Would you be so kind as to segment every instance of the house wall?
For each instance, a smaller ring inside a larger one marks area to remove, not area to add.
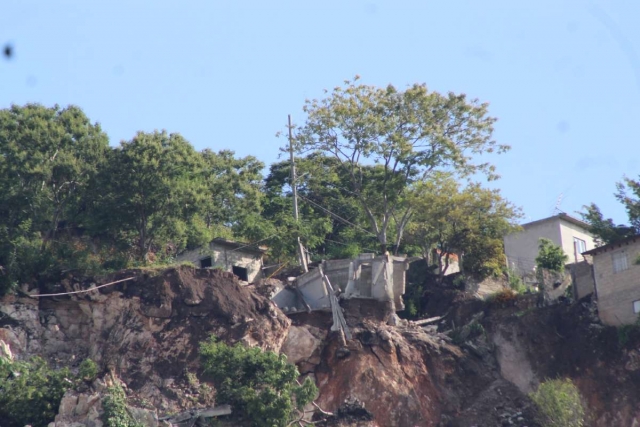
[[[594,292],[595,287],[595,283],[593,278],[592,265],[585,260],[574,264],[572,267],[573,281],[575,288],[575,295],[578,300]]]
[[[633,302],[640,300],[640,266],[634,263],[640,252],[640,241],[635,241],[595,254],[593,258],[599,314],[603,323],[611,325],[629,324],[635,322],[638,316],[633,309]],[[627,257],[628,269],[615,273],[613,271],[613,256],[617,253],[624,253]]]
[[[587,251],[595,248],[595,244],[593,235],[577,225],[561,219],[560,223],[560,227],[562,243],[562,247],[564,251],[569,257],[568,263],[578,262],[584,261],[584,257],[580,254],[575,254],[574,241],[574,237],[585,241]]]
[[[548,238],[557,245],[562,245],[561,235],[560,220],[556,218],[531,225],[518,232],[511,233],[504,237],[505,254],[507,258],[508,266],[522,272],[528,272],[533,270],[536,264],[534,259],[538,256],[540,238]]]
[[[509,234],[504,238],[505,252],[509,267],[513,268],[522,272],[528,272],[532,271],[536,264],[534,259],[538,256],[540,238],[546,238],[551,240],[555,244],[562,247],[567,256],[569,257],[567,263],[574,263],[576,259],[574,244],[574,237],[578,238],[585,241],[586,251],[595,248],[594,238],[588,231],[581,227],[560,217],[554,217],[546,221],[544,221],[526,226],[522,231]],[[577,258],[578,262],[585,260],[581,254],[577,254]]]
[[[233,266],[247,268],[248,282],[252,282],[261,278],[262,256],[259,254],[251,252],[245,252],[241,250],[233,250],[232,248],[212,242],[208,248],[205,247],[184,252],[176,257],[176,261],[190,261],[200,268],[200,260],[212,256],[212,268],[219,267],[231,273]]]

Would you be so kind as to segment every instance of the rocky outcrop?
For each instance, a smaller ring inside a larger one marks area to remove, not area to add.
[[[111,277],[102,278],[102,284],[133,276],[133,280],[102,288],[98,291],[62,297],[5,297],[0,304],[0,338],[19,359],[38,354],[48,359],[55,366],[74,366],[87,357],[92,359],[105,370],[113,373],[127,384],[129,389],[160,410],[171,411],[182,409],[189,399],[181,399],[176,386],[185,380],[185,371],[198,372],[198,344],[213,335],[227,342],[240,342],[270,350],[279,351],[286,337],[290,322],[269,300],[241,286],[231,274],[215,270],[205,270],[183,267],[164,271],[125,271]],[[62,286],[70,290],[77,288],[78,284],[69,278]]]

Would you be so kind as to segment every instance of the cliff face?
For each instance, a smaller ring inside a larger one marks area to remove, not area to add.
[[[391,312],[385,304],[364,300],[341,301],[354,339],[345,343],[337,333],[331,331],[331,314],[319,312],[297,314],[288,318],[252,287],[241,287],[231,275],[218,271],[181,268],[154,273],[143,271],[124,271],[100,283],[134,276],[132,280],[84,294],[51,298],[8,297],[0,302],[0,337],[18,358],[41,354],[58,366],[75,365],[88,356],[112,374],[96,381],[88,390],[67,393],[61,405],[57,426],[100,426],[101,394],[113,377],[118,377],[127,385],[132,404],[148,408],[138,412],[147,425],[157,425],[157,416],[211,403],[216,399],[195,387],[186,372],[198,373],[198,344],[212,335],[230,343],[241,342],[286,354],[304,376],[312,376],[319,388],[318,406],[336,415],[329,417],[315,413],[319,425],[336,426],[537,426],[535,409],[526,395],[542,380],[559,376],[572,377],[584,396],[591,426],[632,425],[640,420],[640,352],[633,347],[619,348],[616,331],[599,326],[588,303],[534,309],[535,302],[512,302],[504,306],[469,302],[457,303],[449,315],[438,323],[441,330],[457,325],[455,341],[432,326],[423,327],[403,320],[390,327]],[[60,285],[69,291],[81,287],[71,278]]]

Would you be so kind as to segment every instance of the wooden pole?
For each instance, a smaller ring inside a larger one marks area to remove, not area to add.
[[[297,223],[299,219],[296,175],[295,162],[293,148],[293,140],[291,118],[289,114],[288,117],[289,143],[290,160],[291,166],[291,184],[293,196],[293,204],[294,218]],[[306,255],[300,237],[297,235],[297,240],[299,263],[303,268],[305,273],[308,272],[308,268]]]

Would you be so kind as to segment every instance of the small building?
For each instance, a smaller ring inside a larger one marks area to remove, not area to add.
[[[221,238],[216,238],[207,246],[191,250],[184,251],[176,257],[176,261],[187,261],[192,262],[197,268],[220,268],[226,271],[231,272],[241,280],[250,283],[262,277],[263,258],[267,248],[257,246],[228,240]]]
[[[633,236],[616,243],[608,244],[585,252],[581,255],[591,259],[592,268],[599,315],[602,322],[608,325],[619,325],[635,323],[640,313],[640,236]]]
[[[560,213],[553,216],[521,225],[522,230],[504,236],[504,248],[508,266],[513,269],[523,274],[533,271],[536,264],[535,260],[539,251],[539,242],[540,238],[546,238],[562,248],[568,257],[568,264],[578,263],[584,260],[582,253],[595,248],[594,236],[590,233],[588,224],[565,213]]]

